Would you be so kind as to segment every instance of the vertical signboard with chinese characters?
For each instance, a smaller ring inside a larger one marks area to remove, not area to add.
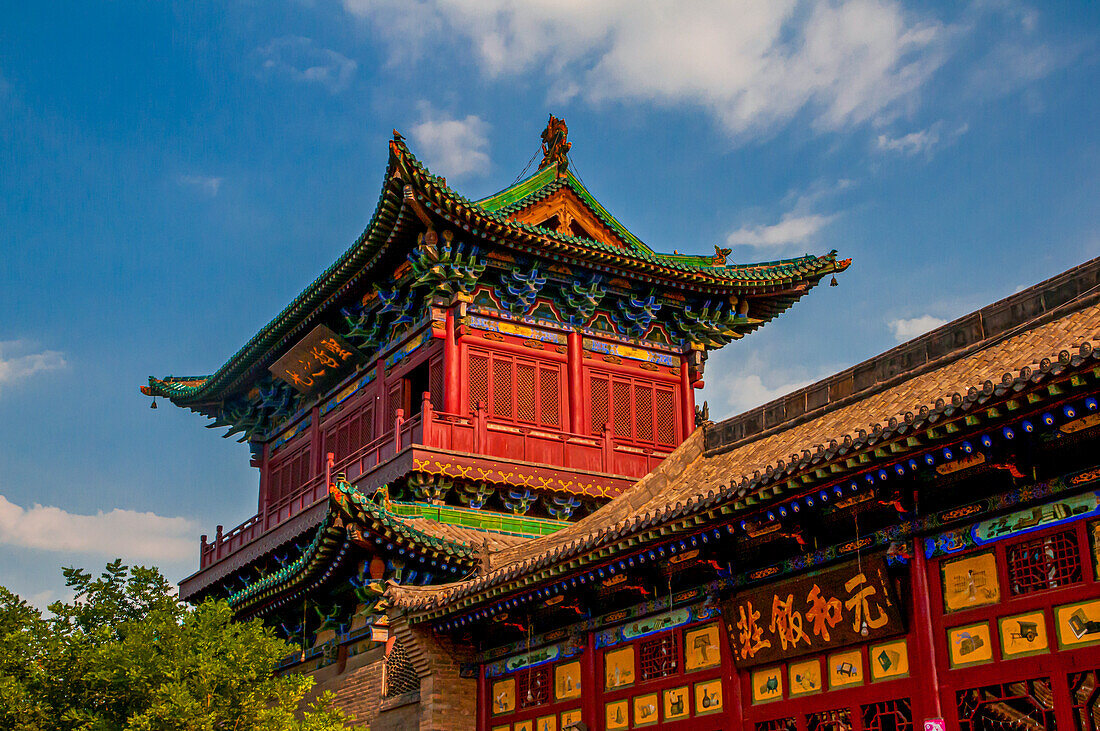
[[[897,597],[888,578],[884,559],[879,555],[812,575],[740,592],[722,605],[722,614],[727,626],[734,662],[743,668],[778,662],[806,654],[894,636],[905,632]]]
[[[357,365],[367,362],[362,354],[347,342],[324,325],[318,325],[269,368],[272,374],[291,385],[306,396],[326,391],[353,373]]]

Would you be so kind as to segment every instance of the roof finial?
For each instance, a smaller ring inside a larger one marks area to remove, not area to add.
[[[564,175],[568,167],[568,159],[567,155],[571,147],[571,143],[567,141],[568,129],[565,121],[550,114],[546,128],[541,135],[544,157],[539,166],[540,170],[552,164],[557,166],[558,175]]]

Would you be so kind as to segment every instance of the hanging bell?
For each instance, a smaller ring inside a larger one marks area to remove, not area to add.
[[[831,278],[830,285],[832,287],[838,286],[838,282],[834,274]]]

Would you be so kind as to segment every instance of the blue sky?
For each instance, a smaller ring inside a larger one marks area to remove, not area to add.
[[[0,582],[41,603],[61,593],[60,565],[98,566],[113,556],[159,565],[175,580],[196,568],[198,534],[240,522],[255,510],[257,477],[244,446],[203,428],[205,419],[175,408],[152,410],[137,390],[149,375],[211,373],[356,239],[374,208],[393,127],[431,168],[472,198],[510,185],[535,152],[548,111],[570,123],[574,169],[612,212],[656,250],[709,253],[715,244],[732,245],[737,262],[836,250],[855,261],[837,288],[820,287],[778,322],[711,357],[703,396],[719,419],[850,365],[938,324],[1100,254],[1100,45],[1100,6],[1094,3],[1033,4],[994,0],[908,4],[885,0],[637,3],[626,0],[317,0],[67,3],[0,2]]]

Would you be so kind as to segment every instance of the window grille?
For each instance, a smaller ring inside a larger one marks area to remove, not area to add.
[[[1040,538],[1024,541],[1008,546],[1006,550],[1009,584],[1012,594],[1019,595],[1056,588],[1078,583],[1083,580],[1077,535],[1075,529],[1071,529]]]
[[[674,394],[672,390],[659,387],[655,391],[654,405],[656,428],[656,442],[670,445],[675,443],[675,421]]]
[[[636,413],[636,421],[635,426],[636,438],[640,440],[653,441],[653,390],[651,386],[635,384],[634,389],[634,398]]]
[[[629,383],[614,379],[612,383],[612,394],[613,398],[612,409],[612,417],[614,436],[622,438],[632,438],[631,417],[631,407],[630,400],[631,392]]]
[[[435,410],[439,410],[443,409],[445,397],[444,393],[445,387],[445,377],[442,360],[437,358],[431,361],[429,368],[429,396],[432,406]],[[457,374],[451,374],[452,377],[457,377]],[[451,408],[457,408],[453,404]]]
[[[1071,673],[1068,677],[1068,681],[1076,731],[1100,731],[1100,686],[1098,682],[1099,670],[1090,670],[1083,672]]]
[[[755,731],[796,731],[797,728],[796,719],[792,718],[785,718],[755,723]]]
[[[911,704],[909,699],[899,699],[878,702],[862,706],[863,728],[867,731],[912,731],[914,727],[912,717]]]
[[[843,708],[831,710],[822,711],[807,715],[807,731],[852,731],[849,709]]]
[[[388,698],[412,692],[418,692],[420,688],[420,681],[412,664],[407,649],[402,642],[398,641],[393,646],[384,663],[384,684],[383,697]]]
[[[551,688],[549,670],[549,664],[539,667],[531,668],[516,673],[516,689],[519,708],[528,708],[543,705],[549,702]]]
[[[483,403],[488,407],[488,357],[484,355],[477,355],[471,354],[470,359],[469,381],[470,397],[470,409],[474,411],[479,403]]]
[[[271,482],[269,490],[269,501],[274,502],[295,494],[301,490],[310,479],[310,451],[307,447],[286,458],[271,469]]]
[[[513,370],[513,363],[507,360],[492,357],[491,362],[492,390],[492,401],[490,411],[493,416],[511,418],[513,410],[513,386],[512,382]]]
[[[590,380],[591,412],[591,432],[597,435],[602,434],[604,426],[610,420],[609,401],[609,380],[593,375]]]
[[[677,633],[669,632],[639,643],[640,679],[644,681],[665,677],[676,674],[678,670],[679,650]]]
[[[536,378],[536,367],[532,364],[519,362],[516,368],[516,418],[521,421],[536,422],[536,412],[535,408],[536,396],[535,382]]]
[[[402,407],[403,384],[399,383],[392,386],[389,391],[387,400],[386,423],[384,426],[385,431],[392,431],[396,417],[396,411]]]
[[[1010,726],[1031,731],[1056,730],[1053,698],[1048,677],[1023,681],[992,685],[961,691],[957,695],[957,707],[961,731],[999,731]]]
[[[540,398],[541,422],[548,425],[560,426],[561,422],[560,415],[560,408],[563,396],[560,385],[561,380],[559,368],[544,368],[540,368]]]

